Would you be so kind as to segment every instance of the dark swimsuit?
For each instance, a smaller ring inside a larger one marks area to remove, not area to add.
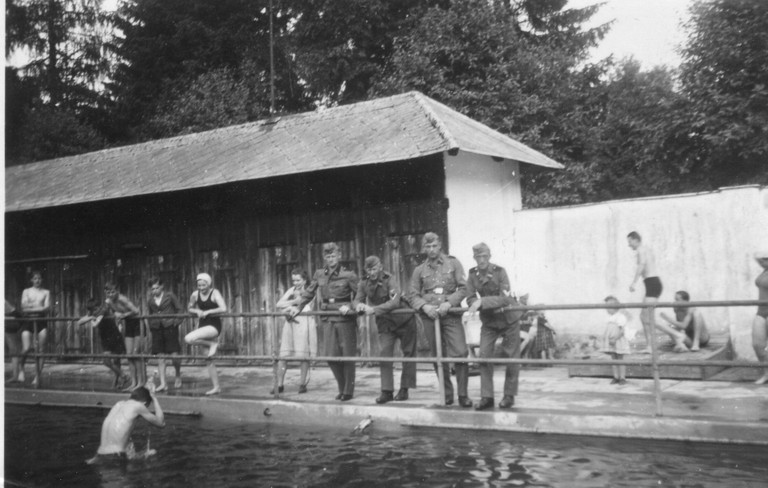
[[[646,290],[645,296],[648,297],[659,298],[661,294],[662,290],[662,286],[660,278],[655,276],[653,277],[649,277],[644,279],[645,290]]]
[[[124,317],[125,333],[125,337],[129,337],[131,338],[140,336],[141,325],[140,319],[133,317]]]
[[[20,326],[21,331],[28,331],[34,333],[36,328],[38,333],[46,330],[48,325],[48,321],[23,321]],[[47,314],[44,312],[27,312],[23,313],[23,318],[41,318],[46,317]]]
[[[696,319],[694,315],[685,330],[686,335],[692,342],[695,334],[695,321]],[[709,339],[705,341],[700,340],[700,347],[704,347],[708,345]]]
[[[211,299],[214,291],[212,288],[208,298],[204,301],[201,301],[200,293],[198,290],[197,303],[197,308],[203,311],[212,310],[219,307],[217,303]],[[221,331],[222,325],[220,317],[209,315],[200,319],[198,329],[208,325],[215,327],[219,334]]]
[[[126,352],[125,344],[122,336],[116,324],[114,316],[104,316],[97,326],[102,346],[104,350],[114,354],[125,354]]]

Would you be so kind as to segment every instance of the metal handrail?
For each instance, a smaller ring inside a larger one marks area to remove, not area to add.
[[[606,303],[584,304],[572,304],[548,305],[544,304],[509,306],[505,309],[512,311],[531,311],[601,309],[668,308],[717,307],[768,306],[768,300],[721,300],[717,301],[663,302],[638,302],[610,304]],[[288,317],[288,313],[276,311],[267,311],[263,312],[229,312],[215,315],[224,318],[273,317],[283,316]],[[83,317],[24,317],[14,318],[6,317],[6,320],[25,321],[77,321]],[[147,319],[176,318],[198,318],[193,314],[153,314],[151,315],[135,315],[130,318]],[[337,311],[308,311],[298,314],[309,316],[337,316],[341,314]],[[387,313],[400,314],[415,314],[419,311],[409,308],[395,309]],[[450,308],[449,313],[455,314],[467,312],[468,308],[460,307]]]
[[[327,361],[436,363],[440,397],[442,402],[445,395],[442,363],[574,365],[650,365],[653,371],[654,389],[657,416],[663,416],[659,367],[677,365],[764,368],[765,364],[760,362],[734,361],[697,361],[693,360],[673,361],[659,360],[655,333],[651,334],[651,354],[649,360],[590,360],[586,359],[558,360],[511,358],[442,358],[442,347],[436,347],[437,357],[399,358],[344,356],[340,357],[315,356],[310,358],[294,356],[280,356],[276,331],[273,331],[272,355],[223,356],[230,361],[271,361],[273,365],[273,389],[275,398],[279,398],[278,383],[278,361]],[[650,309],[652,313],[657,308],[677,308],[730,306],[768,306],[768,300],[721,300],[701,302],[650,302],[605,304],[523,305],[506,307],[510,311],[604,309],[626,309],[633,308]],[[29,357],[72,359],[94,358],[169,359],[214,360],[200,355],[96,354],[63,354],[41,353],[36,351],[25,355]],[[220,317],[242,318],[253,317],[290,317],[288,313],[280,312],[230,313],[216,314]],[[54,317],[14,318],[6,317],[6,320],[33,322],[42,321],[62,321],[77,322],[81,317]],[[195,318],[193,314],[156,314],[133,316],[138,319]],[[309,311],[298,314],[308,316],[340,316],[339,311]],[[440,318],[434,320],[436,344],[442,345]],[[398,309],[389,313],[398,314],[415,314],[420,312],[413,309]],[[466,312],[468,308],[456,307],[448,311],[453,314]],[[655,315],[650,313],[651,330],[655,332]],[[275,329],[278,323],[273,320],[271,324]],[[24,354],[9,355],[9,357],[18,357]]]

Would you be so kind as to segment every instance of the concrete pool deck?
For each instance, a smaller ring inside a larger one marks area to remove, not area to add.
[[[206,368],[199,366],[182,366],[183,387],[157,395],[166,413],[209,416],[244,422],[273,423],[350,428],[370,416],[376,429],[417,428],[444,428],[674,440],[768,445],[768,385],[754,385],[759,369],[731,368],[706,381],[661,379],[662,399],[662,416],[655,415],[656,407],[652,379],[632,379],[624,386],[611,385],[608,377],[569,377],[566,367],[524,368],[521,373],[515,408],[508,410],[495,409],[478,412],[473,409],[440,405],[435,373],[421,367],[417,374],[418,389],[410,389],[410,400],[379,405],[374,402],[379,393],[379,373],[377,367],[357,367],[355,398],[347,402],[335,401],[336,383],[324,363],[312,368],[308,393],[298,394],[298,368],[290,368],[287,373],[284,392],[277,401],[270,393],[273,381],[270,367],[219,367],[222,394],[211,397],[203,396],[210,386]],[[54,364],[45,366],[43,388],[33,389],[30,384],[32,368],[27,367],[27,383],[5,385],[5,403],[37,405],[91,407],[106,408],[128,395],[111,390],[111,376],[104,366],[89,364]],[[470,398],[479,401],[480,378],[474,375],[469,382]],[[503,368],[497,365],[494,381],[496,391],[500,393],[503,383]],[[173,383],[173,369],[168,367],[169,383]],[[6,364],[6,377],[10,377],[10,366]],[[148,367],[149,375],[156,369],[153,365]],[[396,385],[399,381],[399,370],[396,370]]]

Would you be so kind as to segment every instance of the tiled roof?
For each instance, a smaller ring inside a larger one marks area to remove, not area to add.
[[[467,117],[417,92],[410,93],[280,118],[275,121],[262,121],[57,159],[6,168],[6,212],[18,211],[204,187],[239,181],[250,180],[329,169],[405,160],[456,149],[553,168],[562,168],[560,164],[538,152]]]

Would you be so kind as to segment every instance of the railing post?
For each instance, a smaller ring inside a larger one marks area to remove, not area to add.
[[[279,342],[277,334],[278,330],[277,323],[277,318],[275,315],[271,315],[272,344],[273,376],[273,390],[275,399],[279,399],[279,390],[278,386],[279,366],[278,358],[279,350]]]
[[[436,349],[437,365],[438,387],[440,396],[439,405],[443,405],[445,402],[445,382],[442,358],[442,343],[440,321],[439,315],[434,321],[435,332],[434,330]]]
[[[656,410],[655,413],[656,416],[663,416],[660,377],[660,373],[658,363],[658,346],[656,343],[655,310],[655,306],[652,305],[647,308],[650,330],[652,367],[652,371],[654,383],[654,394]]]

